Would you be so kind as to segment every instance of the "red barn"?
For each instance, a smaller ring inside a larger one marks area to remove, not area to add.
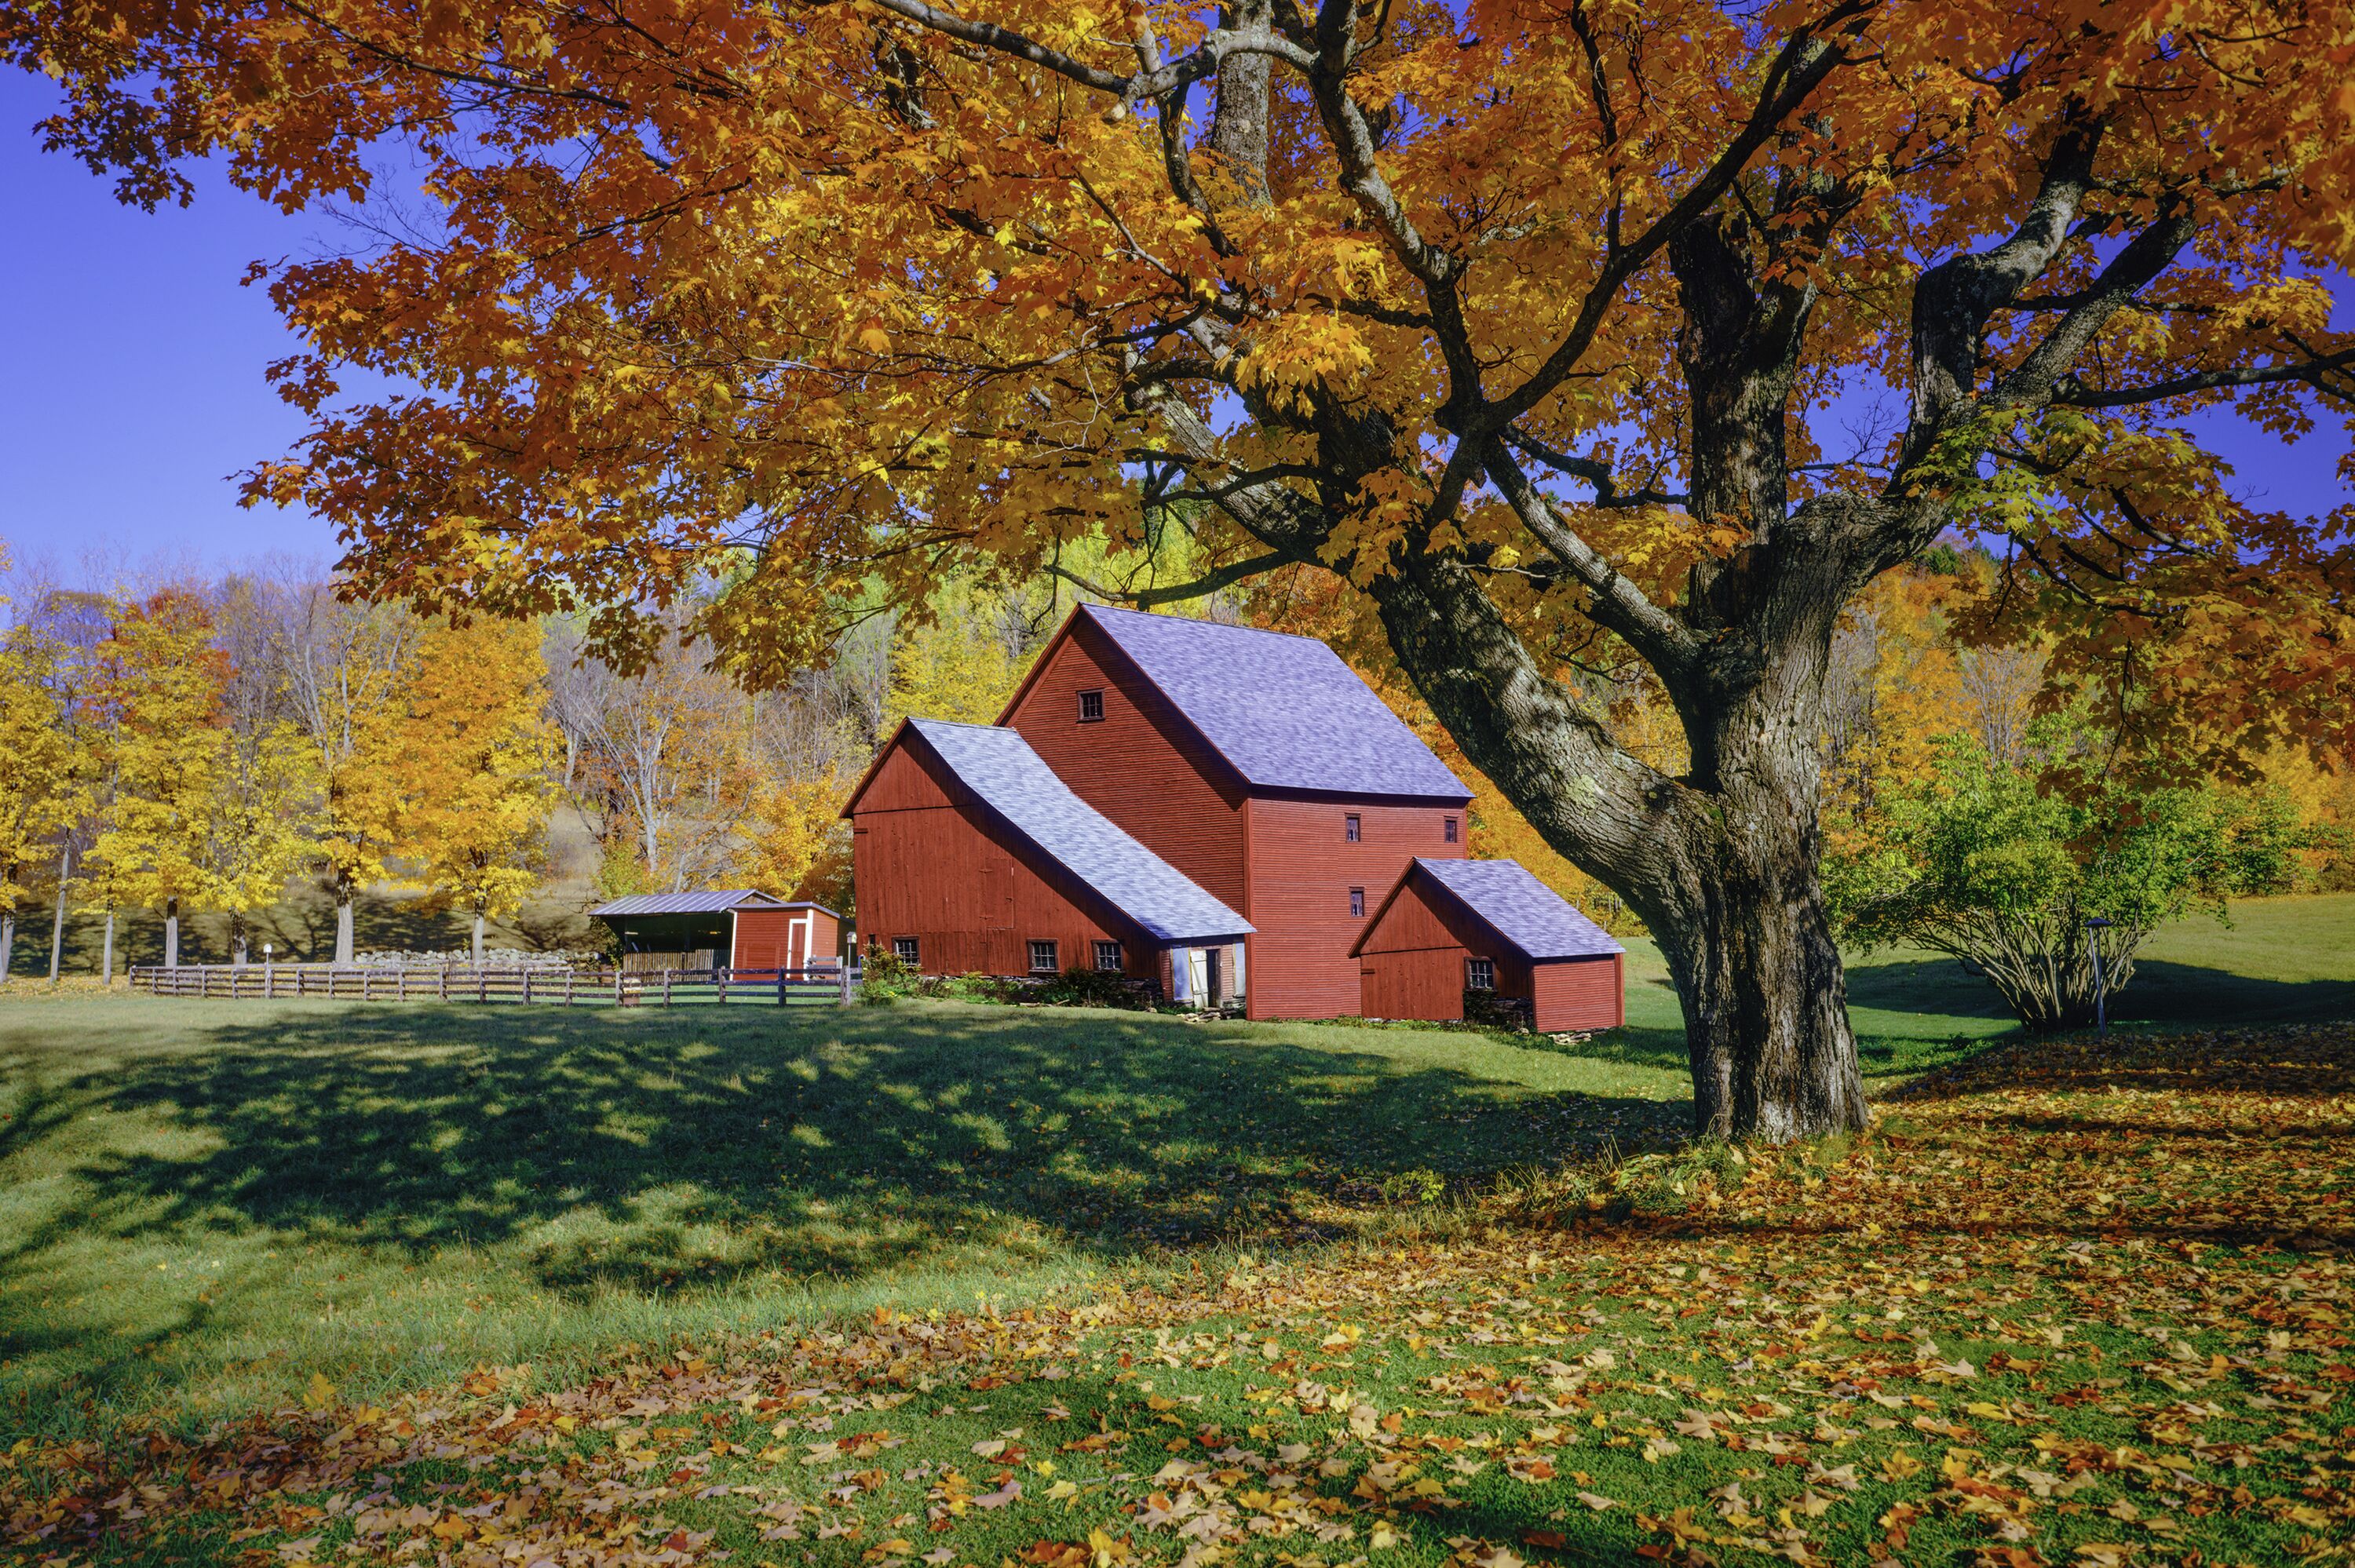
[[[1254,927],[1231,979],[1252,1019],[1345,1016],[1360,1012],[1359,966],[1351,949],[1374,906],[1416,857],[1463,857],[1470,792],[1327,645],[1309,638],[1091,605],[1073,611],[1000,716],[1079,798]]]
[[[911,718],[903,724],[860,780],[843,813],[852,821],[860,927],[867,939],[930,973],[1049,974],[1082,967],[1159,980],[1172,995],[1218,1001],[1232,994],[1231,974],[1214,959],[1253,934],[1250,923],[1074,794],[1016,730]]]
[[[1456,1021],[1464,1018],[1466,993],[1484,991],[1526,1003],[1537,1031],[1556,1033],[1612,1028],[1625,1023],[1623,947],[1515,861],[1416,860],[1386,898],[1352,951],[1360,963],[1361,1012],[1370,1018]]]

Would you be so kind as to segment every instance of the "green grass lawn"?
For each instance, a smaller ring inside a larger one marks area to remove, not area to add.
[[[587,1368],[606,1348],[897,1306],[968,1306],[980,1295],[1021,1298],[1110,1272],[1187,1268],[1206,1246],[1303,1243],[1381,1233],[1420,1198],[1675,1137],[1688,1112],[1675,1000],[1651,948],[1631,943],[1630,1027],[1574,1046],[1406,1026],[1202,1024],[1148,1016],[929,1003],[783,1014],[765,1009],[611,1012],[179,1001],[17,988],[0,1002],[0,1429],[61,1431],[155,1410],[186,1423],[289,1395],[316,1372],[357,1393],[420,1385],[484,1362]],[[2231,929],[2202,921],[2160,935],[2119,1012],[2158,1027],[2355,1015],[2355,896],[2243,905]],[[1954,1065],[2010,1028],[1991,994],[1944,959],[1885,953],[1853,969],[1849,985],[1869,1070],[1881,1081]]]
[[[1465,1033],[1320,1025],[1200,1024],[1152,1016],[928,1002],[844,1010],[523,1010],[70,997],[0,1003],[0,1425],[41,1427],[159,1404],[195,1419],[301,1388],[314,1372],[358,1391],[403,1386],[491,1361],[578,1358],[622,1340],[759,1326],[886,1301],[970,1305],[980,1291],[1028,1293],[1124,1261],[1227,1238],[1312,1239],[1349,1233],[1385,1210],[1385,1194],[1662,1137],[1683,1124],[1683,1077],[1660,1066],[1579,1058]]]

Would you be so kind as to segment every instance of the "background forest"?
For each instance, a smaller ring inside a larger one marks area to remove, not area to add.
[[[282,958],[346,959],[371,950],[580,949],[600,939],[584,909],[623,893],[752,885],[856,911],[840,801],[903,715],[990,723],[1074,601],[1071,583],[944,580],[913,609],[847,610],[827,662],[753,694],[684,631],[663,641],[643,669],[620,669],[591,653],[582,619],[455,623],[340,599],[323,572],[287,565],[87,590],[19,561],[6,574],[0,687],[0,976],[99,975],[138,963],[225,960],[266,940]],[[2033,647],[1976,645],[1969,631],[2001,572],[1984,550],[1945,543],[1878,582],[1845,620],[1836,644],[1828,820],[1829,890],[1846,938],[1949,951],[1988,977],[2030,1022],[2067,1022],[2085,1001],[2083,919],[2104,913],[2112,985],[2130,974],[2134,947],[2156,925],[2234,895],[2355,887],[2355,778],[2290,746],[2229,777],[2128,749],[2112,715],[2051,673]],[[1518,858],[1614,930],[1633,926],[1615,897],[1553,853],[1459,753],[1327,577],[1293,569],[1177,608],[1330,641],[1476,789],[1471,853]],[[1640,670],[1566,664],[1637,753],[1672,772],[1681,766],[1677,726]]]

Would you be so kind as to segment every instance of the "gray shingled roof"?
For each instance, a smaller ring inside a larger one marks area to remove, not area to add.
[[[1467,801],[1471,792],[1327,645],[1317,640],[1194,620],[1089,605],[1081,611],[1114,641],[1252,786]]]
[[[591,917],[719,913],[744,906],[782,907],[784,902],[753,888],[632,895],[617,899],[588,911]]]
[[[967,787],[1011,826],[1156,939],[1172,944],[1218,941],[1252,934],[1255,927],[1076,796],[1013,729],[911,718],[909,725]]]
[[[1420,858],[1414,863],[1528,959],[1535,960],[1623,953],[1624,947],[1514,860],[1450,860]]]

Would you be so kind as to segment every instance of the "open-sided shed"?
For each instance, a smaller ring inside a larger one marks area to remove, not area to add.
[[[1359,959],[1363,1016],[1452,1022],[1465,1017],[1466,993],[1483,992],[1526,1004],[1536,1030],[1550,1033],[1615,1027],[1625,1022],[1624,948],[1516,861],[1417,858],[1377,910],[1351,951]]]
[[[624,970],[704,969],[725,966],[739,969],[800,969],[836,961],[841,955],[841,916],[821,905],[783,900],[756,889],[736,889],[634,895],[614,900],[588,912],[616,933]]]

